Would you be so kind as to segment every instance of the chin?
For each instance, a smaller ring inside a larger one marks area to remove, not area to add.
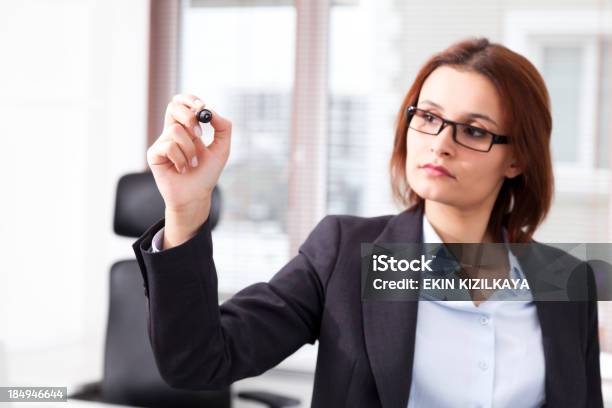
[[[412,189],[415,193],[424,199],[448,205],[454,205],[456,200],[454,198],[454,192],[449,188],[427,185],[423,185],[428,183],[419,183]]]
[[[456,201],[447,197],[434,196],[428,197],[420,196],[422,197],[426,200],[428,201],[446,205],[454,207],[457,206]]]

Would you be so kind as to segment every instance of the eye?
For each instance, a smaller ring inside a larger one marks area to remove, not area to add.
[[[464,127],[464,132],[469,136],[475,138],[482,138],[486,136],[488,132],[482,129],[475,127],[469,126]]]
[[[433,115],[428,112],[424,112],[423,114],[423,118],[424,118],[426,122],[431,122],[429,123],[436,121],[437,117]]]

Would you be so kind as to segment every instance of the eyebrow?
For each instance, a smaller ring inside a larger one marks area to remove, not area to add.
[[[494,124],[494,125],[498,125],[497,122],[487,115],[480,113],[468,113],[466,116],[469,118],[477,118],[485,120],[490,122]],[[440,105],[434,102],[428,100],[424,100],[419,103],[425,103],[444,111],[444,108]]]

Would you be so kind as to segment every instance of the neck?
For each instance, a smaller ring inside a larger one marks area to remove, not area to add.
[[[429,200],[425,200],[424,215],[438,234],[444,243],[484,243],[495,242],[487,231],[487,227],[492,209],[492,204],[485,204],[467,209],[460,208]]]

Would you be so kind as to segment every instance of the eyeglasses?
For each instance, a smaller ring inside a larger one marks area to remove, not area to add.
[[[458,144],[470,149],[482,152],[489,152],[493,144],[508,144],[509,137],[492,133],[484,129],[466,124],[447,120],[425,110],[420,109],[413,106],[408,106],[406,113],[408,124],[410,128],[419,132],[432,135],[438,135],[448,125],[452,126],[453,130],[453,141]]]

